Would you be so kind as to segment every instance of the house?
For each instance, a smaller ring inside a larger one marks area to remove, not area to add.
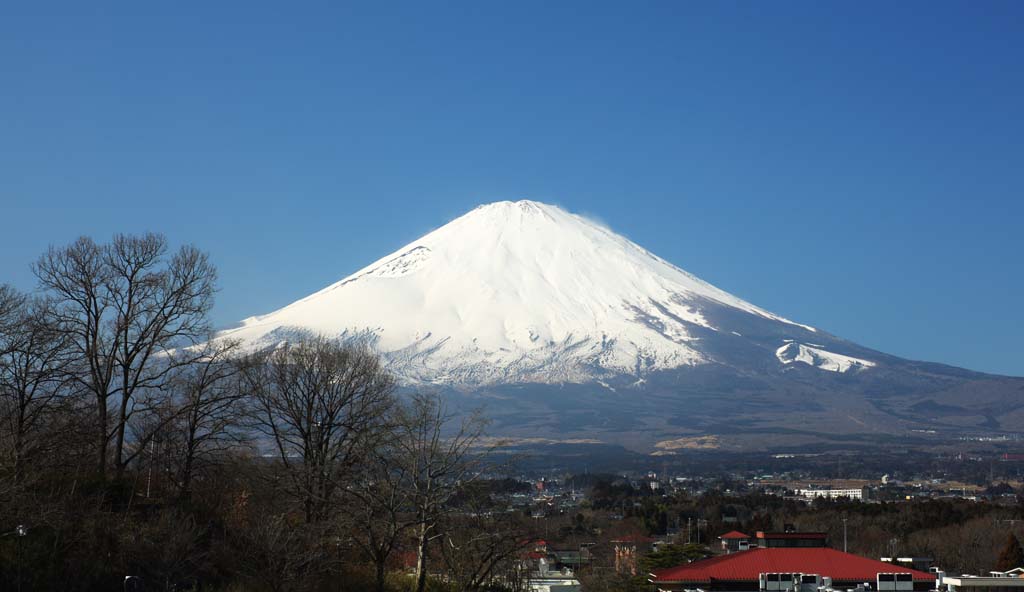
[[[654,572],[647,578],[661,592],[700,589],[710,592],[818,592],[818,588],[853,589],[868,583],[874,590],[908,591],[924,592],[935,588],[936,574],[897,567],[892,564],[866,558],[825,547],[774,547],[752,549],[748,551],[718,556]]]
[[[638,561],[640,556],[650,551],[656,539],[638,534],[624,536],[612,541],[614,556],[615,573],[637,575],[639,565]]]
[[[739,531],[733,530],[718,537],[721,542],[721,547],[724,552],[731,553],[743,550],[744,551],[750,549],[750,536]]]

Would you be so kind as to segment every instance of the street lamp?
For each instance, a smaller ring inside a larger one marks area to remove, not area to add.
[[[22,524],[16,526],[14,533],[17,538],[17,588],[18,592],[21,592],[22,588],[22,540],[28,533],[28,527]]]
[[[847,553],[847,527],[848,517],[845,513],[842,517],[843,529],[843,551]]]

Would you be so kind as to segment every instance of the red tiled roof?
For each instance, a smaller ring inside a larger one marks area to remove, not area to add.
[[[718,537],[720,539],[747,539],[751,538],[750,536],[737,530],[733,530]]]
[[[830,577],[835,581],[874,582],[878,573],[911,573],[915,581],[934,581],[935,575],[823,547],[819,548],[762,548],[714,557],[675,567],[654,571],[652,582],[678,582],[709,583],[716,580],[727,581],[756,581],[761,573],[794,573],[817,574]]]

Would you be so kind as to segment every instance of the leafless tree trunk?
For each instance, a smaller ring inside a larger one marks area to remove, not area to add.
[[[254,427],[273,442],[279,459],[286,473],[290,492],[301,504],[307,523],[319,522],[329,518],[340,482],[349,475],[366,442],[378,429],[392,400],[393,378],[382,366],[377,356],[366,348],[341,345],[334,341],[320,337],[310,337],[296,343],[288,344],[270,353],[262,363],[251,364],[246,383],[252,396]]]
[[[76,351],[86,366],[78,380],[92,395],[96,403],[97,472],[105,478],[109,460],[109,445],[114,444],[113,464],[118,477],[147,443],[139,441],[132,451],[127,449],[125,435],[133,415],[149,411],[151,406],[144,396],[163,390],[174,368],[190,361],[179,356],[168,356],[169,351],[190,344],[208,333],[207,313],[212,305],[216,272],[205,254],[190,246],[183,247],[169,257],[166,238],[155,233],[140,236],[116,235],[110,244],[100,245],[85,236],[68,247],[50,249],[33,267],[42,287],[51,293],[60,305],[60,321],[72,337]],[[111,399],[115,401],[113,422],[110,416]]]
[[[416,592],[423,592],[427,586],[428,556],[430,542],[441,535],[438,526],[448,509],[447,505],[462,484],[477,479],[481,465],[480,457],[472,452],[479,444],[486,423],[478,413],[462,419],[456,427],[454,415],[449,414],[439,396],[428,394],[415,394],[399,414],[397,446],[401,449],[400,457],[409,478],[416,524],[417,563],[416,572]]]

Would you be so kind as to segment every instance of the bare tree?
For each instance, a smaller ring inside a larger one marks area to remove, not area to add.
[[[97,470],[101,477],[106,473],[110,435],[108,402],[114,375],[114,360],[113,349],[116,345],[110,337],[108,311],[110,304],[104,289],[109,272],[103,262],[103,249],[91,239],[84,236],[71,245],[61,249],[51,247],[35,265],[34,270],[42,286],[53,293],[62,306],[59,313],[63,324],[72,336],[78,354],[84,367],[80,381],[94,396],[96,407],[96,438]]]
[[[271,440],[286,474],[287,490],[301,504],[307,523],[320,522],[329,517],[342,480],[350,475],[367,441],[378,429],[391,402],[394,380],[381,364],[379,358],[366,347],[342,345],[324,337],[309,337],[281,347],[268,354],[263,362],[252,364],[246,377],[253,404],[254,428]]]
[[[345,488],[347,499],[343,506],[345,519],[353,542],[374,564],[377,592],[385,591],[387,565],[393,553],[407,536],[409,529],[416,525],[416,515],[412,510],[407,467],[398,460],[398,448],[393,443],[394,430],[381,430],[375,443],[369,445],[360,466],[360,473],[350,480]]]
[[[12,326],[16,325],[16,313],[21,307],[25,299],[25,297],[12,287],[8,285],[4,284],[0,286],[0,334],[6,333]]]
[[[168,510],[158,514],[151,519],[127,525],[125,536],[126,542],[121,551],[126,564],[138,566],[138,572],[153,589],[171,591],[195,589],[195,574],[209,567],[209,553],[203,541],[209,535],[209,526],[199,523],[194,515],[173,510]]]
[[[172,478],[182,499],[191,497],[193,479],[217,464],[218,456],[241,443],[243,436],[240,428],[242,393],[239,381],[243,369],[237,357],[239,346],[237,342],[211,339],[201,347],[201,355],[196,361],[182,369],[174,378],[171,386],[176,398],[169,411],[175,415],[166,429],[168,445],[172,448]]]
[[[310,589],[329,563],[324,547],[318,540],[319,531],[315,529],[315,525],[292,523],[286,514],[271,514],[243,529],[238,552],[242,570],[243,581],[248,581],[252,589],[268,589],[273,592],[285,592]]]
[[[4,460],[9,461],[15,484],[22,481],[26,461],[46,443],[40,433],[48,426],[47,421],[64,396],[69,394],[67,388],[69,359],[67,338],[54,321],[49,302],[42,299],[21,297],[9,289],[0,289],[0,419],[3,423],[0,438],[3,443]]]
[[[522,589],[525,583],[520,563],[521,555],[533,541],[520,512],[510,512],[491,503],[486,492],[477,491],[461,497],[467,498],[448,517],[444,525],[440,556],[444,562],[447,580],[462,592],[478,592],[496,585],[504,589]]]
[[[440,525],[449,508],[448,503],[463,484],[478,477],[482,464],[481,457],[472,452],[480,443],[486,423],[478,412],[456,421],[455,416],[449,413],[440,397],[434,394],[415,394],[399,413],[397,445],[400,449],[400,458],[408,477],[413,510],[415,517],[417,559],[416,576],[416,591],[423,592],[426,588],[429,544],[443,534]]]
[[[144,413],[151,408],[147,397],[164,388],[176,365],[189,361],[167,355],[169,351],[192,343],[208,333],[207,313],[212,305],[216,272],[205,253],[186,245],[169,257],[166,238],[157,234],[116,235],[110,244],[100,245],[85,237],[66,247],[49,249],[33,267],[41,285],[59,302],[59,320],[72,337],[75,349],[84,364],[79,380],[94,398],[96,414],[97,472],[104,478],[110,459],[110,443],[114,444],[113,465],[119,477],[147,443],[139,441],[132,451],[125,445],[129,422],[136,413]]]

